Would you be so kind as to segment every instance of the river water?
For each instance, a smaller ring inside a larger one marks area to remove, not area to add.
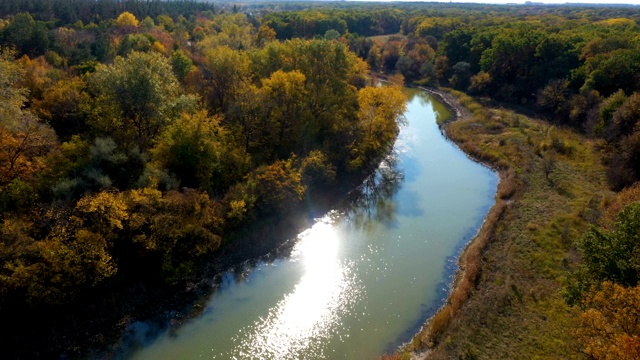
[[[457,257],[464,246],[475,234],[492,204],[498,181],[496,173],[470,159],[442,135],[435,120],[450,116],[446,108],[422,90],[406,89],[409,99],[404,125],[390,157],[382,163],[377,173],[363,185],[362,196],[346,209],[331,211],[297,237],[291,251],[280,257],[254,261],[241,268],[221,275],[217,286],[194,307],[195,311],[188,320],[133,323],[112,351],[116,358],[135,359],[372,359],[410,339],[422,322],[442,304],[454,271]]]

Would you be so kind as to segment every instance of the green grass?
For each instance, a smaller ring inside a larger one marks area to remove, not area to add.
[[[458,99],[473,115],[445,126],[447,134],[470,155],[499,169],[503,179],[499,188],[496,205],[479,237],[466,250],[461,259],[462,272],[457,276],[456,285],[443,311],[436,315],[414,342],[410,350],[420,351],[431,347],[430,359],[504,359],[527,358],[534,359],[583,358],[581,348],[571,334],[577,318],[577,310],[568,307],[561,296],[565,276],[578,260],[573,243],[586,229],[591,218],[585,215],[613,196],[606,186],[605,174],[597,144],[571,130],[557,127],[504,110],[483,108],[466,95],[457,93]]]

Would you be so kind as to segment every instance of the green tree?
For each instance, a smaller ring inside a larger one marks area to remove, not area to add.
[[[620,106],[624,103],[627,97],[623,90],[619,90],[601,102],[599,113],[600,123],[598,127],[599,132],[601,132],[606,128],[610,127],[612,123],[613,116]]]
[[[189,73],[194,67],[193,61],[180,50],[177,50],[172,53],[171,58],[171,63],[174,73],[179,80],[183,81]]]
[[[619,49],[606,54],[599,54],[588,60],[585,64],[587,71],[587,76],[584,87],[588,88],[592,88],[598,91],[604,96],[608,96],[621,89],[626,93],[629,94],[638,89],[638,85],[640,82],[640,76],[636,70],[640,67],[640,50],[636,49]]]
[[[624,208],[617,216],[612,229],[608,230],[592,226],[577,244],[583,259],[583,264],[574,275],[568,289],[567,298],[570,303],[576,303],[580,301],[585,293],[593,286],[603,281],[609,281],[627,287],[637,286],[640,278],[640,245],[637,236],[640,232],[640,203],[632,203]]]
[[[3,28],[0,34],[0,39],[5,46],[10,47],[15,47],[20,53],[32,56],[36,56],[44,54],[48,50],[49,44],[49,37],[48,30],[43,23],[39,21],[35,21],[30,13],[18,13],[12,17],[9,24]]]
[[[248,171],[249,159],[245,152],[240,149],[236,148],[224,129],[220,125],[220,116],[209,117],[206,112],[202,111],[194,115],[186,114],[172,125],[168,127],[160,138],[152,152],[154,160],[158,165],[176,176],[180,181],[180,186],[205,190],[215,194],[223,193],[229,187],[240,180]]]
[[[145,53],[133,52],[127,58],[117,57],[112,65],[101,65],[97,68],[96,72],[89,77],[88,84],[89,91],[94,97],[94,113],[89,124],[101,133],[112,136],[121,144],[128,148],[138,146],[142,149],[147,149],[151,146],[155,137],[183,111],[187,110],[192,111],[195,107],[194,98],[181,96],[178,82],[167,59],[156,53]]]

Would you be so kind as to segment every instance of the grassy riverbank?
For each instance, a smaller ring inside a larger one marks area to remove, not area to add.
[[[562,297],[563,283],[568,270],[575,266],[578,260],[573,241],[582,235],[588,224],[597,220],[602,204],[610,200],[613,194],[607,188],[605,174],[597,141],[585,137],[569,129],[561,128],[505,110],[484,108],[463,93],[443,94],[453,107],[461,108],[459,120],[444,125],[447,135],[469,155],[499,170],[502,178],[494,207],[488,215],[482,230],[461,256],[460,267],[452,292],[445,306],[431,319],[414,339],[404,354],[396,354],[396,358],[407,358],[411,355],[436,359],[560,358],[582,358],[581,348],[571,334],[576,322],[576,310],[568,307]]]

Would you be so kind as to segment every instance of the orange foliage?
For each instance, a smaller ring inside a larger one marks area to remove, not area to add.
[[[604,219],[605,226],[610,226],[613,222],[617,214],[626,206],[634,202],[640,202],[640,182],[637,182],[632,185],[619,192],[613,202],[606,207]]]
[[[612,359],[631,360],[640,358],[640,286],[628,288],[609,282],[603,282],[600,290],[592,289],[585,302],[588,306],[587,310],[581,314],[579,328],[574,331],[579,340],[585,347],[584,352],[596,359]]]

